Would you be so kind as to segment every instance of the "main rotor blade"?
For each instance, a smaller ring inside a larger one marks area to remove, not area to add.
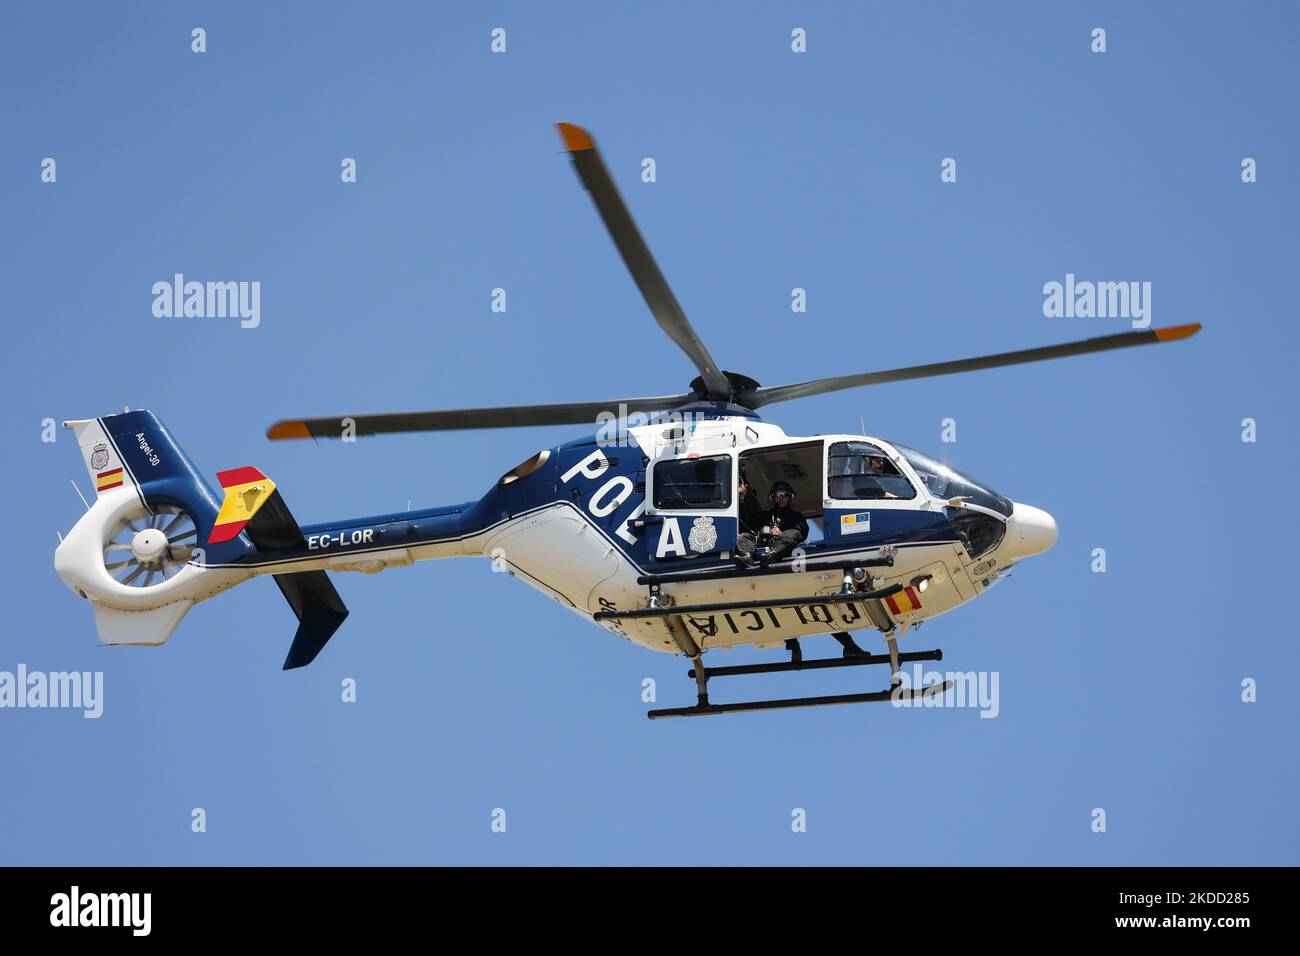
[[[1182,339],[1194,335],[1202,326],[1197,323],[1187,325],[1127,332],[1062,344],[979,357],[883,371],[818,379],[802,383],[758,388],[737,396],[737,402],[753,409],[772,403],[863,386],[979,370]]]
[[[687,355],[699,370],[709,398],[724,400],[730,399],[733,389],[687,319],[647,246],[606,168],[589,132],[569,123],[556,123],[558,129],[581,181],[590,194],[618,250],[658,324]]]
[[[620,418],[631,412],[648,412],[671,409],[698,399],[693,393],[670,396],[615,399],[603,402],[578,403],[471,409],[388,413],[365,415],[344,415],[306,419],[281,420],[271,425],[265,433],[271,441],[307,438],[341,438],[351,422],[351,434],[359,436],[406,432],[575,424],[595,424],[602,413]]]

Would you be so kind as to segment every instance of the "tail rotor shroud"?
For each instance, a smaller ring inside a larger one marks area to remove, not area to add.
[[[110,531],[104,546],[104,566],[119,584],[140,588],[148,588],[171,579],[190,561],[196,551],[198,531],[195,521],[187,512],[175,505],[160,505],[151,513],[141,505],[138,510],[121,517]]]

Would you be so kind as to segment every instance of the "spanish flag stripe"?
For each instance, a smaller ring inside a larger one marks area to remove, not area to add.
[[[922,605],[914,588],[908,585],[900,592],[885,599],[886,605],[893,614],[897,615],[920,609]]]
[[[215,523],[219,525],[235,521],[246,521],[250,519],[264,500],[274,491],[274,485],[268,478],[257,481],[228,486],[225,488],[226,496]]]
[[[275,493],[275,483],[254,468],[241,468],[219,473],[218,477],[224,486],[225,497],[209,538],[209,543],[220,543],[235,538],[261,507]],[[236,483],[233,479],[251,477],[255,479]]]
[[[105,490],[122,485],[124,480],[122,467],[107,472],[101,473],[96,476],[96,485],[97,491]]]
[[[226,470],[218,473],[218,479],[223,488],[229,488],[265,479],[264,475],[259,469],[250,466]]]

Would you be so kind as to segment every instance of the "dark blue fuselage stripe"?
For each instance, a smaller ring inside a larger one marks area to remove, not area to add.
[[[111,431],[105,424],[103,418],[96,418],[100,426],[132,481],[137,495],[141,503],[149,514],[154,514],[154,510],[149,505],[144,496],[142,487],[130,465],[117,443]],[[98,494],[98,487],[95,492]]]
[[[638,572],[643,574],[647,571],[631,557],[622,545],[617,542],[585,512],[570,501],[553,501],[501,520],[475,531],[442,538],[433,538],[404,544],[399,542],[374,547],[351,549],[316,555],[303,555],[287,558],[261,553],[252,554],[247,562],[204,565],[209,568],[257,568],[271,565],[292,564],[355,555],[372,554],[385,551],[408,550],[437,545],[449,544],[485,535],[508,523],[528,517],[559,505],[571,509],[607,540],[628,562]],[[959,543],[958,537],[920,541],[883,542],[866,547],[842,547],[831,550],[819,550],[813,555],[808,555],[805,560],[819,560],[840,555],[874,551],[886,546],[914,548]],[[707,564],[691,564],[702,572],[715,570],[731,565],[728,561],[717,559]]]

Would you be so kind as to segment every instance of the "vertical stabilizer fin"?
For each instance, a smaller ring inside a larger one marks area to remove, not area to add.
[[[305,666],[314,660],[349,613],[325,571],[317,571],[272,575],[300,622],[283,667],[287,670]]]

